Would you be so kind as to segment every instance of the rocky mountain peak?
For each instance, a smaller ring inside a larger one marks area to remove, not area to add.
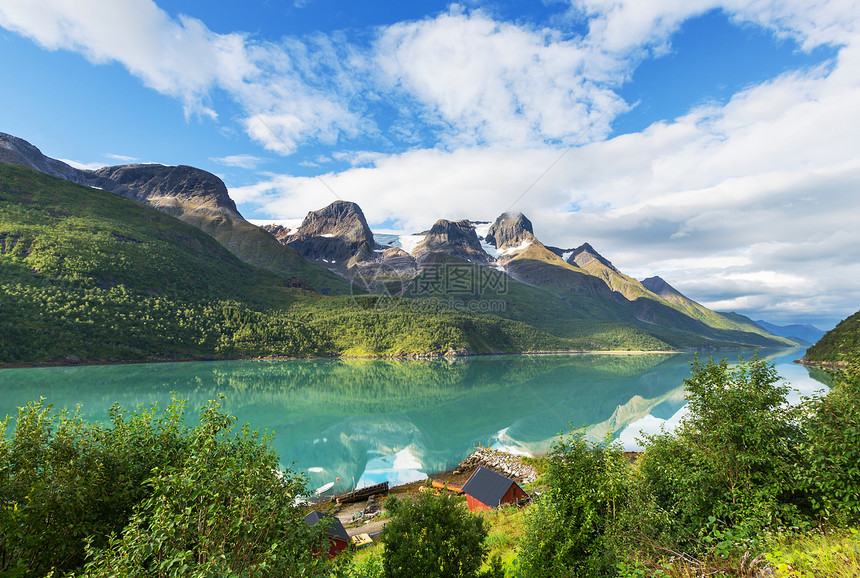
[[[356,203],[339,200],[319,210],[309,212],[302,224],[293,234],[282,241],[295,249],[305,258],[322,261],[326,264],[349,267],[360,262],[371,261],[377,258],[374,251],[377,247],[371,230],[361,209]]]
[[[61,161],[45,156],[39,149],[23,139],[4,133],[0,132],[0,163],[13,164],[28,167],[47,174],[68,180],[75,180],[74,178],[80,171]]]
[[[354,202],[338,200],[325,207],[316,211],[309,212],[295,234],[303,238],[330,235],[340,238],[349,243],[366,243],[370,245],[375,245],[373,235],[368,225],[365,217],[360,207]]]
[[[500,250],[510,247],[520,246],[525,242],[533,240],[534,236],[532,224],[522,213],[505,213],[500,215],[489,229],[484,241]]]
[[[55,159],[43,155],[39,149],[22,139],[0,132],[0,162],[22,165],[53,176],[88,186],[97,187],[154,207],[198,226],[206,219],[228,219],[244,221],[220,178],[209,172],[189,166],[166,166],[158,164],[135,164],[106,167],[96,170],[81,170]]]
[[[612,270],[618,272],[612,263],[603,257],[588,243],[584,243],[579,247],[573,250],[566,260],[570,264],[575,265],[581,268],[586,268],[586,265],[593,261],[597,261]]]
[[[291,235],[291,229],[278,224],[265,224],[267,225],[262,225],[262,229],[268,232],[274,236],[278,241],[286,243],[286,239]]]
[[[641,283],[646,289],[659,296],[665,298],[669,296],[681,296],[683,295],[679,292],[658,275],[642,280]]]
[[[440,219],[435,223],[421,243],[413,250],[412,255],[419,261],[428,254],[436,252],[444,253],[473,262],[485,264],[490,262],[491,258],[482,248],[474,228],[468,220],[451,221],[444,219]]]
[[[186,165],[168,166],[157,164],[131,164],[107,167],[93,171],[81,171],[77,180],[81,184],[98,187],[152,206],[171,214],[184,215],[190,210],[201,215],[216,216],[227,214],[232,218],[241,218],[234,202],[229,196],[227,188],[221,179],[209,172]]]

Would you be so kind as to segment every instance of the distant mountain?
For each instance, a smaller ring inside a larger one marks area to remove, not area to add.
[[[60,161],[45,156],[32,144],[11,135],[0,133],[0,163],[22,165],[62,179],[112,192],[153,207],[180,219],[208,233],[244,261],[266,268],[287,277],[298,277],[323,293],[336,294],[350,293],[349,286],[327,270],[303,259],[294,250],[279,243],[269,234],[247,221],[240,215],[223,182],[211,173],[187,166],[167,166],[154,164],[107,167],[94,171],[76,169]]]
[[[438,219],[429,230],[419,234],[387,238],[384,246],[378,244],[359,205],[341,200],[309,213],[300,227],[291,231],[275,225],[264,229],[247,222],[239,213],[224,184],[212,174],[188,166],[126,165],[84,172],[47,157],[25,141],[0,133],[0,162],[23,165],[77,183],[115,193],[157,209],[205,231],[242,260],[277,273],[288,287],[311,288],[325,294],[376,294],[386,299],[433,298],[436,302],[419,304],[425,311],[440,307],[466,313],[480,313],[528,326],[583,349],[653,349],[744,346],[757,347],[794,345],[794,341],[774,335],[744,317],[716,313],[689,299],[657,277],[640,282],[622,272],[587,242],[571,250],[545,246],[536,235],[531,221],[521,213],[504,213],[491,222]],[[480,346],[470,345],[474,350],[491,349],[516,350],[513,339],[500,346],[497,335]]]
[[[842,363],[846,362],[849,356],[860,357],[860,310],[840,322],[831,330],[826,333],[815,344],[808,348],[804,357],[801,362],[812,364]]]
[[[383,303],[376,295],[326,296],[307,290],[304,283],[243,262],[210,235],[163,212],[107,191],[91,188],[13,164],[0,164],[0,364],[276,356],[392,355],[430,355],[575,349],[585,347],[585,341],[555,337],[522,322],[452,310],[441,305],[418,308],[406,299]]]
[[[379,248],[374,241],[372,232],[360,207],[355,203],[339,200],[322,209],[308,213],[300,227],[288,236],[281,238],[281,242],[294,249],[305,258],[324,262],[345,269],[363,262],[376,260],[375,249]]]
[[[757,320],[754,322],[773,334],[791,339],[802,345],[808,346],[815,343],[825,335],[825,332],[810,324],[795,324],[783,326],[773,324],[763,320]]]
[[[411,253],[420,264],[431,253],[444,253],[476,264],[487,265],[493,260],[482,248],[474,228],[468,220],[453,221],[439,219],[433,226],[424,238]]]

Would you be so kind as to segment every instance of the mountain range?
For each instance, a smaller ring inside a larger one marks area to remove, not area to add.
[[[258,334],[262,323],[277,333],[275,318],[292,325],[303,340],[313,327],[313,347],[291,347],[282,340],[268,349],[260,335],[248,336],[249,348],[238,347],[236,333],[222,334],[218,338],[233,345],[220,348],[210,345],[160,352],[165,355],[332,354],[387,354],[516,351],[543,349],[646,349],[788,346],[798,341],[776,335],[744,316],[715,312],[686,297],[658,276],[639,281],[623,273],[587,243],[569,249],[543,245],[525,215],[505,213],[490,221],[440,219],[424,232],[400,236],[375,236],[358,204],[340,200],[309,214],[295,231],[276,224],[261,228],[243,219],[219,177],[189,166],[125,165],[84,171],[43,155],[36,147],[17,137],[0,133],[0,163],[20,166],[81,186],[72,193],[53,181],[40,180],[10,167],[3,184],[8,209],[0,220],[0,264],[7,280],[13,267],[26,268],[35,258],[34,246],[56,258],[56,227],[68,226],[69,218],[48,210],[40,219],[50,227],[24,226],[28,197],[38,192],[47,208],[74,197],[86,214],[87,201],[113,204],[103,194],[112,193],[174,218],[206,234],[215,244],[193,258],[217,257],[222,276],[234,274],[239,266],[252,268],[238,275],[245,280],[229,290],[190,291],[176,282],[170,288],[185,301],[205,294],[209,301],[238,303]],[[92,223],[91,230],[110,230],[113,239],[124,236],[124,226],[143,226],[139,210],[114,208],[110,224]],[[133,281],[120,284],[127,290],[148,299],[147,274],[165,274],[144,263]],[[68,281],[69,275],[47,278],[31,266],[29,284],[46,285]],[[13,239],[21,240],[24,229],[30,238],[28,253],[9,249]],[[368,340],[360,336],[387,328],[392,335]],[[79,250],[96,240],[77,230]],[[134,243],[122,243],[111,249],[119,254],[134,247]],[[390,339],[406,334],[413,336],[393,346]],[[99,275],[110,277],[109,265],[102,263]],[[97,285],[114,287],[118,284],[101,278]],[[30,182],[35,191],[22,190],[21,182]],[[216,265],[208,262],[194,265],[206,270]],[[63,189],[62,201],[50,192]],[[94,346],[85,356],[88,360],[98,348]],[[363,318],[371,315],[377,327]]]
[[[757,320],[754,322],[773,334],[791,339],[804,346],[813,345],[823,337],[826,332],[810,324],[795,324],[783,326],[778,325],[762,320]]]

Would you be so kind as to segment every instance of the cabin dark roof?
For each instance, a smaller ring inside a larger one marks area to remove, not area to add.
[[[463,493],[469,495],[490,507],[497,507],[507,491],[515,482],[510,479],[480,465],[463,487]]]
[[[330,536],[349,542],[350,539],[340,520],[333,516],[332,515],[315,511],[311,511],[304,519],[304,522],[312,527],[321,520],[327,520],[328,526],[328,532]]]

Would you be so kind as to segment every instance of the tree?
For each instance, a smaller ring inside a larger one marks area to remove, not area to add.
[[[803,435],[798,423],[798,409],[787,404],[788,386],[781,383],[774,366],[756,356],[731,368],[725,359],[715,363],[711,358],[704,365],[696,358],[692,365],[692,377],[684,381],[687,392],[688,413],[675,432],[645,436],[645,454],[640,465],[646,487],[656,499],[657,506],[668,516],[672,533],[679,539],[694,537],[705,529],[733,528],[753,535],[763,529],[791,525],[798,520],[800,511],[808,507],[797,470],[801,459],[799,445]]]
[[[312,529],[303,523],[303,512],[294,504],[296,496],[304,492],[304,480],[289,470],[282,475],[269,437],[245,428],[233,432],[235,418],[221,413],[219,403],[212,401],[203,410],[197,427],[184,425],[184,402],[176,401],[160,414],[155,407],[128,413],[114,406],[109,426],[84,422],[77,413],[55,412],[43,400],[21,408],[13,436],[7,436],[8,421],[0,426],[0,576],[42,576],[53,569],[57,574],[78,571],[84,576],[122,575],[127,576],[232,576],[277,575],[306,576],[329,572],[325,562],[312,558],[312,549],[327,542],[323,528]]]
[[[383,558],[384,575],[388,578],[470,578],[480,576],[478,572],[487,554],[487,549],[484,543],[488,532],[482,517],[470,513],[453,499],[446,496],[436,496],[428,492],[420,494],[414,501],[400,500],[393,496],[387,499],[384,506],[391,514],[391,519],[383,528],[382,537],[385,547]],[[493,567],[496,574],[500,570],[497,562]],[[489,578],[497,574],[483,575]]]
[[[850,357],[847,367],[835,375],[832,390],[825,396],[807,401],[803,425],[806,431],[806,441],[803,448],[809,467],[805,469],[805,479],[818,514],[824,519],[836,524],[856,524],[860,519],[860,349]]]
[[[314,558],[313,549],[322,549],[328,538],[323,527],[312,528],[303,523],[303,512],[295,499],[306,490],[302,481],[290,472],[281,475],[277,457],[270,445],[270,436],[262,436],[245,426],[236,434],[231,433],[235,418],[220,413],[218,403],[211,401],[202,413],[199,425],[189,434],[187,454],[180,464],[158,468],[147,482],[152,492],[136,509],[121,535],[111,537],[105,549],[88,548],[89,561],[79,576],[91,577],[113,575],[148,577],[155,576],[223,577],[282,576],[315,576],[329,573],[323,561]]]
[[[614,569],[613,527],[625,508],[630,480],[630,468],[619,444],[597,444],[587,441],[584,431],[577,430],[555,442],[547,458],[546,472],[542,479],[549,487],[527,514],[525,532],[520,544],[519,559],[524,575],[531,577],[600,576]]]

